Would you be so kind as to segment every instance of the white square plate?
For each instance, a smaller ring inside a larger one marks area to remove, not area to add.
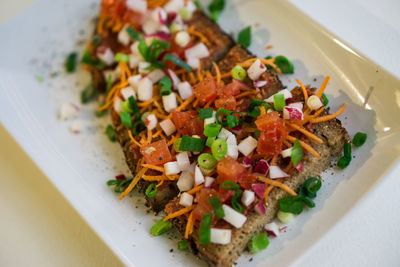
[[[95,105],[82,106],[79,119],[85,126],[84,132],[77,135],[71,134],[68,129],[71,122],[58,120],[57,115],[60,104],[67,102],[79,103],[79,92],[90,79],[80,67],[76,75],[66,75],[63,69],[63,63],[67,54],[72,51],[82,52],[93,28],[92,20],[98,12],[99,1],[42,0],[14,19],[0,27],[0,113],[0,121],[61,192],[125,264],[141,266],[180,266],[205,264],[188,253],[168,251],[176,246],[176,241],[165,237],[153,238],[147,233],[154,221],[154,215],[147,214],[140,194],[120,202],[104,182],[120,173],[128,173],[119,145],[109,142],[103,133],[109,118],[96,118],[93,112]],[[298,78],[307,84],[319,87],[325,75],[331,75],[331,80],[326,90],[332,110],[338,109],[345,101],[349,107],[340,117],[351,136],[360,131],[368,133],[368,140],[362,147],[354,150],[354,158],[350,166],[342,172],[334,168],[323,175],[324,185],[316,201],[316,208],[304,213],[296,219],[296,224],[290,224],[286,233],[273,240],[267,250],[253,257],[252,263],[287,265],[296,260],[307,251],[369,192],[399,160],[400,122],[396,117],[400,110],[400,81],[319,26],[291,5],[283,1],[261,0],[245,1],[230,1],[220,20],[221,27],[228,32],[235,32],[247,25],[253,25],[253,44],[249,49],[261,57],[267,54],[264,48],[266,44],[273,44],[272,55],[282,54],[293,60],[296,70],[294,75],[282,76],[283,83],[290,88],[294,86],[294,79]],[[244,265],[249,262],[250,256],[245,255],[237,262]],[[44,76],[43,84],[36,81],[38,76]],[[158,257],[151,257],[150,252]]]

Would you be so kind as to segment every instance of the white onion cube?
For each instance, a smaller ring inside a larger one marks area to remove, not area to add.
[[[160,126],[166,135],[169,136],[175,132],[176,130],[176,128],[174,124],[171,119],[167,119],[161,122],[160,121]]]
[[[248,68],[247,73],[250,79],[254,81],[258,80],[261,75],[265,72],[266,72],[267,69],[263,63],[258,59]]]
[[[127,29],[128,25],[127,25],[123,27],[118,34],[118,36],[117,38],[119,42],[125,46],[129,45],[129,44],[131,40],[131,39],[127,31]]]
[[[151,79],[153,83],[154,84],[160,81],[165,75],[163,71],[159,69],[154,69],[156,70],[151,71],[148,75],[147,77]]]
[[[211,237],[211,243],[220,244],[222,245],[229,244],[231,240],[231,229],[223,229],[211,228],[211,234],[210,239]]]
[[[185,192],[181,194],[179,204],[185,207],[188,207],[192,205],[193,203],[193,198],[194,200],[193,196]]]
[[[135,54],[131,54],[130,56],[129,54],[129,66],[132,70],[133,69],[138,67],[140,62],[143,62],[143,58],[139,55]]]
[[[83,129],[84,127],[82,121],[78,120],[75,120],[71,122],[70,127],[70,131],[75,134],[76,134],[80,133]]]
[[[290,157],[292,152],[292,148],[288,148],[284,150],[281,152],[282,157],[285,158]]]
[[[208,176],[206,177],[205,178],[204,187],[208,188],[212,186],[211,185],[215,182],[215,178],[213,178]]]
[[[119,113],[120,111],[121,113],[121,105],[122,101],[120,97],[116,97],[114,101],[114,105],[113,106],[115,111]]]
[[[122,89],[121,90],[121,94],[126,101],[130,96],[132,96],[136,99],[136,94],[134,90],[131,86],[127,86],[129,87],[126,87]]]
[[[114,62],[114,55],[113,51],[109,48],[102,47],[98,47],[97,50],[96,54],[98,58],[109,66],[113,64]]]
[[[204,175],[202,173],[200,168],[196,165],[195,170],[195,183],[194,181],[195,186],[197,186],[203,183],[204,183]]]
[[[126,4],[128,8],[129,9],[145,14],[147,10],[147,1],[145,0],[127,0],[126,3]]]
[[[185,50],[185,56],[187,59],[190,58],[198,58],[200,59],[208,57],[210,55],[207,47],[204,43],[200,43],[198,44]]]
[[[142,74],[146,74],[150,73],[150,70],[147,68],[150,67],[151,63],[147,62],[139,62],[138,66],[139,70],[139,73]]]
[[[177,185],[178,189],[182,192],[183,191],[187,191],[193,188],[194,180],[194,179],[190,173],[191,172],[185,171],[183,171],[178,180]]]
[[[254,138],[251,136],[249,136],[241,142],[238,146],[238,150],[244,155],[247,156],[257,147],[258,141]]]
[[[200,65],[200,60],[199,58],[191,57],[189,58],[187,58],[186,61],[189,66],[193,69],[198,69]]]
[[[150,114],[150,115],[146,117],[145,122],[146,127],[150,130],[152,130],[156,128],[157,124],[158,121],[156,116],[154,114]]]
[[[236,228],[241,228],[246,221],[247,219],[247,217],[240,213],[235,210],[229,206],[225,204],[222,205],[225,215],[223,218],[223,220],[224,220],[232,225]]]
[[[285,99],[289,99],[293,97],[290,91],[286,89],[282,89],[284,90],[281,90],[275,94],[271,96],[267,99],[263,100],[266,101],[268,103],[273,103],[274,101],[274,95],[281,94],[283,94]]]
[[[172,175],[180,173],[182,171],[179,168],[178,163],[175,161],[171,162],[168,162],[164,164],[164,168],[166,176],[167,175]]]
[[[180,82],[177,86],[180,97],[184,100],[185,100],[192,96],[193,94],[192,88],[190,84],[189,83],[185,81],[186,82]]]
[[[143,101],[147,101],[152,99],[153,97],[153,84],[151,80],[147,77],[145,77],[141,79],[138,84],[138,100]]]
[[[176,158],[178,165],[180,169],[180,170],[184,171],[188,171],[190,168],[190,162],[189,157],[187,152],[185,151],[186,152],[181,152],[177,154],[176,153]]]
[[[176,109],[177,107],[177,101],[175,93],[171,93],[170,95],[162,96],[163,105],[166,112],[167,111],[169,113]]]
[[[227,148],[227,155],[233,158],[233,159],[237,159],[238,157],[238,151],[237,140],[234,134],[230,134],[232,135],[229,135],[226,141],[228,147]]]
[[[134,89],[135,92],[139,91],[138,90],[139,81],[142,79],[142,75],[138,74],[133,76],[132,76],[128,78],[128,82],[130,86]]]
[[[247,207],[251,204],[252,204],[255,198],[255,193],[253,191],[249,190],[245,190],[242,195],[241,200],[242,204],[246,206]]]
[[[60,109],[59,116],[60,119],[63,120],[69,119],[77,117],[79,112],[79,108],[75,105],[71,103],[63,103]]]

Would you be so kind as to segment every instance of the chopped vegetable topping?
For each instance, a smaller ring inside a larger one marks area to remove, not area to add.
[[[106,128],[105,133],[111,142],[115,142],[117,140],[116,133],[112,125],[109,124]]]
[[[199,109],[199,119],[204,119],[211,118],[213,115],[213,109],[211,108],[203,108]]]
[[[367,138],[367,134],[366,133],[358,132],[357,132],[353,138],[352,143],[357,147],[358,147],[362,146],[365,142]]]
[[[152,183],[146,188],[145,195],[149,198],[153,198],[157,195],[158,191],[158,189],[154,183]]]
[[[188,244],[187,240],[182,240],[178,242],[178,250],[179,250],[183,251],[188,249]]]
[[[209,12],[210,10],[211,18],[216,22],[217,22],[219,17],[223,10],[225,6],[225,0],[213,0],[208,7]]]
[[[65,63],[65,68],[66,72],[71,73],[75,71],[76,69],[77,58],[78,54],[75,52],[73,52],[68,55],[68,56]]]
[[[222,207],[222,204],[218,196],[215,196],[208,199],[208,200],[211,205],[216,216],[219,219],[223,218],[225,216],[224,211]]]
[[[157,236],[161,235],[171,230],[172,228],[172,223],[169,221],[165,221],[162,219],[155,224],[151,227],[150,232],[152,235]]]
[[[205,244],[209,244],[211,241],[211,225],[212,215],[208,213],[202,216],[202,219],[200,224],[199,233],[199,243],[204,245]]]
[[[252,237],[252,238],[248,245],[248,248],[251,253],[255,254],[267,248],[269,244],[268,235],[265,233],[261,233]]]
[[[237,43],[246,47],[250,46],[252,40],[251,33],[251,26],[248,26],[240,31],[238,35],[238,39]]]
[[[226,154],[228,150],[228,148],[227,144],[224,140],[218,139],[216,139],[212,144],[211,148],[212,152],[212,156],[213,155],[215,159],[219,161],[223,159]]]
[[[217,162],[216,160],[211,154],[207,153],[202,153],[198,158],[198,162],[199,166],[200,166],[206,169],[214,169],[217,164]]]
[[[170,95],[171,93],[172,84],[171,80],[168,76],[164,76],[159,82],[158,85],[160,89],[160,94],[163,96]]]
[[[205,144],[205,139],[191,137],[187,135],[183,135],[180,143],[179,150],[182,151],[188,151],[199,152],[203,151]]]
[[[287,74],[291,74],[294,73],[294,65],[284,56],[280,55],[280,56],[275,57],[275,61],[274,62],[279,68],[282,72],[283,73]]]

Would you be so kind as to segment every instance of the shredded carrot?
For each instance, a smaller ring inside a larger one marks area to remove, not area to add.
[[[129,194],[139,181],[144,174],[148,169],[149,168],[143,168],[143,169],[139,171],[127,188],[122,192],[119,198],[121,200],[127,195]]]
[[[158,184],[157,183],[156,188],[160,187],[164,182],[164,180],[160,180]]]
[[[169,1],[167,0],[148,0],[147,3],[148,8],[154,8],[159,7],[164,5]]]
[[[192,102],[195,97],[193,94],[192,96],[191,96],[187,99],[178,107],[177,107],[175,111],[182,111],[185,107],[186,109],[186,106]],[[171,114],[173,113],[169,114],[172,116]]]
[[[302,90],[304,97],[305,103],[307,103],[308,98],[308,94],[306,89],[302,82],[300,80],[296,79],[296,81],[300,86]]]
[[[152,141],[152,129],[151,131],[149,127],[147,130],[147,142],[149,145]]]
[[[169,146],[173,144],[177,138],[177,136],[173,136],[169,142],[168,141],[167,146]]]
[[[265,115],[266,113],[265,106],[261,106],[260,109],[260,113],[261,115]]]
[[[193,104],[193,107],[197,107],[199,101],[197,100],[199,99],[196,99]]]
[[[217,85],[220,85],[221,81],[221,74],[219,68],[215,62],[213,60],[212,64],[215,69],[216,73],[217,83]]]
[[[319,143],[323,143],[323,140],[318,137],[305,129],[295,124],[289,123],[287,122],[286,124],[298,131],[302,133],[309,138],[318,142]]]
[[[138,159],[138,163],[137,163],[135,172],[137,173],[139,170],[144,161],[144,160],[143,156],[139,161]]]
[[[327,85],[330,78],[330,76],[327,76],[324,80],[321,86],[321,87],[316,94],[316,96],[321,97]]]
[[[200,82],[204,79],[203,78],[201,74],[202,61],[200,60],[198,69],[197,70],[197,78]]]
[[[317,158],[321,157],[320,156],[318,152],[316,151],[309,145],[300,140],[299,141],[302,147],[312,154]],[[288,135],[286,138],[291,141],[293,142],[297,139],[295,137]]]
[[[164,168],[162,167],[150,164],[142,164],[142,167],[158,171],[163,172],[164,172]]]
[[[264,193],[264,197],[265,203],[268,203],[269,195],[270,191],[272,190],[274,186],[273,185],[269,185],[266,189]]]
[[[259,176],[257,176],[257,180],[258,179],[263,182],[270,185],[278,187],[292,195],[295,196],[298,194],[294,191],[288,186],[282,183],[275,180],[274,180]]]
[[[339,110],[332,114],[325,116],[314,118],[310,120],[310,123],[318,123],[331,120],[335,118],[341,114],[346,108],[346,102]]]
[[[200,32],[196,31],[194,28],[194,26],[189,27],[186,31],[188,32],[188,33],[197,37],[201,40],[201,42],[205,43],[207,45],[211,44],[210,43],[206,37]]]
[[[150,181],[155,181],[168,180],[168,177],[164,175],[144,175],[143,178],[143,180]]]
[[[162,129],[158,130],[154,135],[153,133],[152,138],[156,138],[158,136],[162,133]]]
[[[194,74],[192,73],[194,72],[190,72],[189,75],[190,81],[193,85],[195,83],[197,79],[196,79]]]
[[[199,191],[203,188],[203,185],[199,185],[186,192],[187,194],[191,194],[190,195],[195,193]]]
[[[188,239],[189,235],[193,230],[193,211],[192,211],[189,216],[188,219],[186,226],[184,237],[186,239]]]
[[[141,144],[136,141],[132,135],[131,131],[129,130],[128,129],[128,134],[132,143],[133,143],[139,147],[141,147]]]
[[[242,98],[242,97],[250,95],[255,95],[259,93],[255,90],[250,90],[252,91],[246,91],[242,93],[235,96],[236,99]]]
[[[150,105],[154,100],[155,102],[155,98],[157,97],[155,97],[152,99],[144,102],[138,103],[137,102],[138,107],[144,107]]]
[[[176,212],[174,212],[170,214],[169,214],[162,220],[165,221],[166,221],[170,219],[178,217],[184,214],[189,212],[194,209],[195,205],[191,205],[191,206],[184,208]]]

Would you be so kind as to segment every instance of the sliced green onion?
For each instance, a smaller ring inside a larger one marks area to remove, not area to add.
[[[211,118],[213,114],[213,109],[211,108],[200,108],[199,111],[199,119],[204,119]]]
[[[75,71],[76,69],[77,58],[78,54],[75,52],[73,52],[68,55],[68,56],[65,63],[65,69],[67,73],[71,73]]]
[[[298,139],[297,138],[294,142],[294,144],[291,150],[291,159],[294,167],[295,166],[303,159],[304,153],[301,145]]]
[[[117,193],[122,193],[129,184],[131,183],[132,179],[131,177],[131,179],[115,180],[111,180],[107,181],[107,185],[110,186],[114,186],[114,192]]]
[[[252,237],[252,238],[248,245],[248,248],[251,253],[255,254],[267,248],[269,244],[269,242],[268,235],[265,233],[260,233],[256,235]]]
[[[183,20],[187,20],[189,17],[190,19],[191,13],[187,7],[182,7],[184,8],[179,9],[178,13]]]
[[[199,1],[196,0],[193,2],[198,9],[202,9],[202,6]]]
[[[172,228],[172,224],[169,220],[165,221],[162,220],[164,219],[161,219],[155,224],[151,227],[150,232],[152,235],[157,236],[161,235],[171,230]]]
[[[253,118],[258,118],[256,117],[260,116],[261,112],[260,108],[257,106],[253,108],[248,114],[249,116]]]
[[[107,78],[106,91],[107,93],[111,90],[112,86],[113,83],[111,74],[109,74]]]
[[[132,135],[135,136],[136,136],[141,132],[146,129],[145,123],[143,121],[139,120],[138,120],[133,124],[132,131]]]
[[[135,40],[139,40],[140,38],[140,36],[138,32],[130,26],[129,25],[126,29],[127,32],[131,39]]]
[[[294,73],[294,65],[284,56],[280,55],[280,56],[275,57],[275,61],[274,62],[282,72],[283,73],[290,74]]]
[[[226,116],[227,124],[229,128],[232,128],[238,125],[239,125],[239,121],[237,117],[238,116],[232,115],[231,114]]]
[[[107,110],[102,110],[100,111],[96,109],[95,114],[95,116],[99,118],[103,116],[107,113]],[[99,108],[103,106],[105,103],[103,102],[99,102],[99,106],[98,106]]]
[[[132,126],[132,122],[131,115],[129,113],[121,111],[120,113],[121,121],[122,125],[126,127],[132,128],[133,124]]]
[[[83,91],[81,93],[81,103],[84,104],[85,104],[91,101],[97,96],[97,92],[94,87],[93,83],[90,83],[89,85],[85,87]]]
[[[92,44],[97,47],[98,46],[100,46],[102,42],[101,36],[97,34],[94,34],[92,37]]]
[[[315,197],[317,192],[319,191],[322,185],[322,183],[320,179],[314,177],[310,177],[303,184],[306,191],[306,194],[310,197]]]
[[[158,191],[158,189],[154,183],[152,183],[146,188],[145,195],[149,198],[153,198],[157,195]]]
[[[231,72],[232,78],[238,80],[243,81],[246,77],[246,70],[242,67],[238,65],[236,65],[232,70]]]
[[[346,157],[350,159],[351,161],[351,144],[347,143],[345,143],[344,146],[344,157]]]
[[[238,39],[237,43],[246,47],[249,47],[251,43],[252,38],[251,33],[251,26],[248,26],[240,31],[238,35]]]
[[[213,0],[208,7],[208,8],[210,12],[211,18],[216,22],[217,22],[219,17],[223,10],[225,6],[225,0]]]
[[[140,111],[138,105],[137,107],[137,103],[134,97],[132,96],[131,95],[128,99],[130,106],[131,109],[133,114],[134,115],[136,120],[139,119],[140,115]]]
[[[131,114],[133,112],[131,108],[130,109],[130,104],[128,100],[121,102],[121,110],[124,112]]]
[[[261,133],[261,131],[257,129],[257,131],[256,129],[253,135],[254,138],[258,140],[259,137]]]
[[[286,224],[293,220],[295,216],[293,213],[288,212],[278,211],[277,218],[278,216],[278,218],[281,222]]]
[[[323,101],[323,105],[326,106],[329,104],[329,100],[325,94],[323,93],[321,97]]]
[[[218,139],[216,139],[213,143],[211,147],[212,153],[215,159],[219,161],[223,159],[227,152],[227,148],[228,148],[227,144],[224,140]]]
[[[231,114],[231,111],[228,110],[224,108],[219,108],[216,112],[215,118],[216,116],[216,121],[220,124],[224,126],[227,126],[227,121],[226,116]],[[222,116],[221,120],[220,117],[220,116]]]
[[[216,137],[208,137],[206,141],[206,146],[211,148],[214,141],[215,141]]]
[[[236,111],[231,111],[231,113],[229,114],[234,115],[237,117],[238,121],[238,125],[243,123],[245,116],[242,112]],[[236,114],[238,115],[235,115]]]
[[[167,54],[164,55],[163,59],[163,63],[165,63],[165,61],[169,61],[172,62],[177,65],[183,68],[189,72],[192,72],[192,68],[184,61],[175,56],[175,55],[167,53]]]
[[[184,151],[200,152],[203,151],[205,144],[205,139],[198,138],[194,138],[187,135],[183,135],[182,138],[179,148],[179,150]]]
[[[106,128],[105,131],[105,133],[111,142],[115,142],[117,140],[116,133],[112,125],[109,124]]]
[[[357,132],[353,138],[352,143],[357,147],[358,147],[362,146],[365,142],[367,138],[367,134],[366,133],[358,132]]]
[[[211,124],[207,124],[204,129],[204,135],[208,137],[217,137],[220,131],[222,125],[214,123],[209,123]]]
[[[337,165],[338,167],[342,169],[345,169],[350,163],[351,159],[346,157],[342,157],[338,160]]]
[[[138,49],[143,58],[147,61],[148,59],[148,53],[149,49],[144,38],[141,38],[139,41]]]
[[[129,62],[129,56],[123,53],[118,53],[115,55],[115,59],[114,57],[115,62],[125,61],[123,62],[127,63]]]
[[[274,97],[274,109],[278,111],[283,111],[283,109],[285,105],[285,99],[283,94],[275,94]]]
[[[171,79],[167,76],[165,76],[159,81],[158,85],[160,89],[160,94],[163,96],[170,95],[171,93],[172,83]]]
[[[229,190],[239,190],[239,186],[236,182],[228,180],[226,182],[225,180],[222,184],[222,188]]]
[[[183,138],[178,138],[174,141],[173,146],[176,152],[183,152],[179,149],[182,139]]]
[[[302,197],[300,196],[289,196],[287,197],[286,197],[279,199],[279,206],[281,211],[285,212],[289,212],[295,214],[300,214],[303,210],[303,204]]]
[[[89,65],[101,70],[102,69],[107,65],[103,62],[91,56],[89,51],[85,51],[85,52],[81,60],[81,62]]]
[[[169,26],[169,30],[171,34],[172,34],[181,30],[182,30],[182,26],[181,24],[173,23]]]
[[[206,169],[214,169],[217,164],[217,163],[216,159],[210,154],[208,153],[202,153],[198,158],[198,164],[202,167]]]
[[[178,242],[178,250],[179,250],[183,251],[188,249],[188,244],[187,240],[182,240]]]
[[[244,210],[243,206],[241,205],[239,201],[240,201],[241,193],[242,195],[243,191],[238,189],[235,193],[233,197],[232,196],[231,204],[234,209],[239,212],[242,213]]]
[[[199,243],[202,244],[209,244],[211,241],[211,227],[212,215],[209,213],[207,213],[202,216],[202,218],[199,230]]]
[[[222,204],[218,196],[214,196],[208,199],[208,200],[213,209],[214,212],[217,218],[220,219],[224,217],[225,215],[224,211],[222,207]]]
[[[39,83],[43,83],[44,81],[44,77],[40,75],[39,75],[35,77],[36,79]]]
[[[302,198],[301,198],[304,204],[305,204],[310,208],[311,208],[315,207],[315,203],[307,196],[302,196]]]

